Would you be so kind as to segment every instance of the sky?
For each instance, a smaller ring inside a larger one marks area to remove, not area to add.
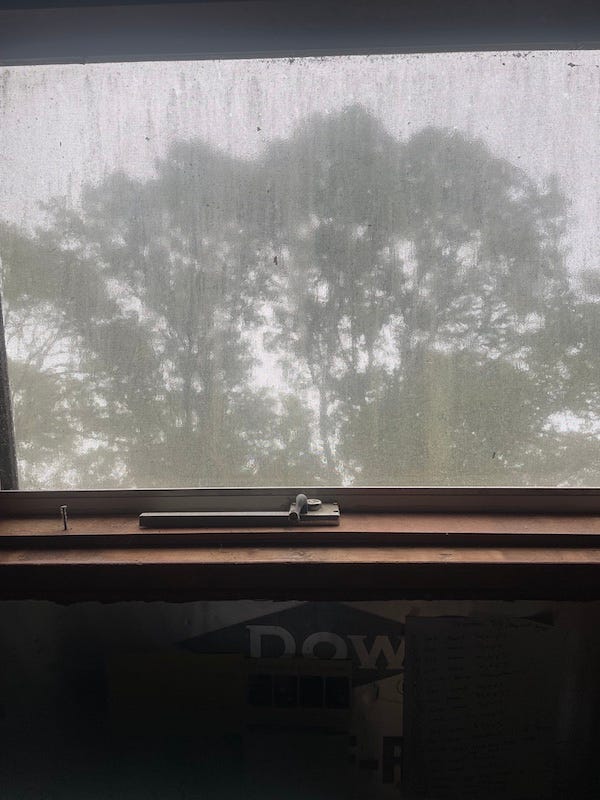
[[[288,137],[300,121],[315,112],[333,113],[358,102],[375,115],[392,135],[403,141],[427,125],[451,128],[486,142],[493,153],[521,166],[540,186],[554,172],[571,203],[568,266],[573,271],[600,267],[600,51],[536,51],[532,52],[417,54],[312,58],[19,66],[0,68],[0,217],[27,227],[40,221],[39,203],[59,194],[76,205],[83,184],[97,182],[118,168],[138,177],[152,176],[156,160],[165,154],[173,140],[198,137],[239,158],[255,158],[270,140]]]

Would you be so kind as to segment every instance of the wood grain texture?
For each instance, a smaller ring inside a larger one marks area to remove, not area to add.
[[[125,547],[250,546],[332,546],[445,545],[449,543],[455,546],[537,546],[600,547],[600,516],[518,515],[504,514],[343,514],[339,527],[319,526],[226,528],[141,529],[135,516],[70,516],[68,533],[64,533],[59,513],[54,517],[0,519],[0,548],[11,547]]]
[[[135,517],[82,518],[70,521],[70,533],[62,534],[59,519],[1,520],[0,525],[0,597],[35,597],[69,602],[75,600],[166,599],[170,600],[259,598],[290,599],[477,598],[600,599],[600,519],[596,517],[542,517],[439,515],[385,515],[346,515],[336,532],[338,544],[307,544],[285,529],[268,532],[245,533],[243,541],[230,538],[240,531],[186,532],[157,532],[169,541],[169,547],[157,540],[149,547],[142,538]],[[517,536],[539,537],[539,546],[528,544],[509,544]],[[487,536],[505,544],[484,547],[480,541]],[[350,535],[365,537],[368,543],[347,544]],[[472,537],[470,547],[459,544],[461,537]],[[573,544],[557,544],[553,536]],[[432,543],[435,536],[443,538],[442,544]],[[211,541],[210,536],[220,536],[218,545]],[[47,545],[47,536],[55,537],[52,546]],[[381,544],[390,535],[392,544]],[[269,542],[269,533],[279,537]],[[84,544],[77,543],[78,536],[86,540]],[[331,536],[331,528],[320,532]]]

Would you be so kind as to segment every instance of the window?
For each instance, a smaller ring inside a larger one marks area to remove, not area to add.
[[[555,48],[472,51],[363,54],[355,44],[348,53],[245,58],[102,59],[105,63],[24,63],[0,67],[0,247],[4,327],[20,489],[74,490],[192,487],[349,487],[367,497],[366,487],[531,487],[581,489],[600,484],[600,239],[596,225],[600,207],[600,50]]]

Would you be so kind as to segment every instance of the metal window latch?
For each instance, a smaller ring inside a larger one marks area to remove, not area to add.
[[[218,511],[196,512],[146,512],[139,515],[139,526],[145,528],[165,529],[172,528],[253,527],[267,527],[319,525],[339,525],[340,511],[337,503],[327,503],[315,498],[309,498],[303,493],[299,493],[291,504],[289,510],[267,511]]]

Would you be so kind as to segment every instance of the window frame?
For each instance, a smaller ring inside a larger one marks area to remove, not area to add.
[[[325,502],[339,502],[342,514],[400,513],[462,514],[559,515],[600,515],[600,488],[443,487],[347,487],[299,486],[295,487],[255,487],[68,490],[3,490],[0,494],[0,515],[8,517],[59,517],[60,505],[67,504],[69,514],[89,516],[102,515],[138,515],[143,512],[192,511],[252,511],[287,510],[300,490]]]
[[[389,0],[288,0],[279,3],[250,0],[191,0],[175,3],[160,0],[86,0],[77,4],[70,0],[27,0],[0,4],[0,65],[133,61],[137,60],[275,57],[400,52],[429,52],[512,49],[600,49],[600,7],[592,2],[522,0],[515,8],[499,2],[481,4],[473,0],[459,0],[442,8],[433,0],[408,0],[402,4]],[[67,504],[72,512],[88,515],[107,514],[138,514],[144,511],[207,510],[266,510],[286,508],[300,489],[325,501],[339,501],[343,513],[399,512],[426,513],[600,514],[600,488],[434,487],[303,487],[76,490],[29,491],[17,489],[14,437],[9,397],[3,330],[0,326],[0,439],[4,444],[0,451],[0,515],[17,517],[54,515],[61,504]]]

